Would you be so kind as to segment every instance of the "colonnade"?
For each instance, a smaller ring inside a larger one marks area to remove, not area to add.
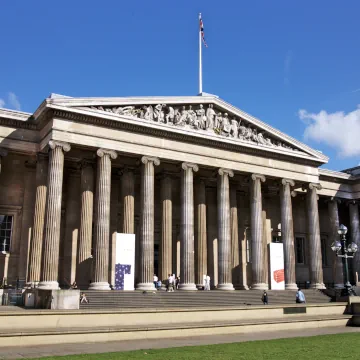
[[[64,154],[71,149],[69,144],[57,141],[49,141],[49,160],[40,155],[37,162],[36,177],[37,182],[33,232],[29,262],[28,283],[34,283],[40,281],[37,286],[43,289],[55,289],[59,287],[58,278],[61,208],[62,189],[64,166]],[[111,189],[111,162],[117,158],[117,154],[114,150],[97,149],[97,164],[96,183],[94,184],[94,169],[86,162],[82,163],[81,178],[81,207],[77,267],[81,267],[91,255],[92,241],[92,226],[94,222],[94,241],[91,289],[101,290],[110,289],[109,282],[110,195]],[[194,200],[194,178],[199,169],[198,165],[185,162],[181,164],[180,277],[181,281],[179,289],[184,290],[196,290],[196,285],[202,281],[199,275],[207,272],[207,249],[206,226],[205,184],[202,178],[197,182],[196,195]],[[220,290],[234,290],[231,271],[234,263],[239,261],[234,255],[238,250],[238,242],[233,240],[238,236],[237,206],[233,199],[237,192],[230,189],[229,179],[234,176],[232,169],[218,168],[217,173],[218,288]],[[141,199],[138,268],[138,283],[135,288],[142,290],[153,290],[154,252],[154,207],[155,167],[161,163],[157,157],[142,156],[141,161]],[[266,262],[263,238],[262,197],[262,185],[266,180],[265,176],[258,174],[250,174],[250,208],[252,289],[262,290],[269,288],[263,267]],[[286,289],[296,289],[294,236],[291,189],[296,183],[290,179],[280,179],[280,199],[282,240],[284,245],[285,279]],[[309,242],[310,285],[315,288],[324,288],[321,253],[321,246],[317,192],[320,185],[309,183],[306,187],[307,218]],[[160,277],[164,278],[171,272],[172,242],[172,178],[166,175],[161,179],[162,231],[160,253]],[[122,179],[123,217],[123,228],[125,232],[134,233],[134,173],[127,168]],[[358,203],[350,203],[350,220],[352,240],[360,246],[359,217]],[[335,238],[339,222],[338,217],[337,199],[330,199],[328,203],[329,214],[331,221],[331,236]],[[341,261],[336,262],[336,282],[340,287],[342,274]],[[95,207],[94,220],[91,218]],[[195,232],[197,240],[195,245],[194,237]],[[196,211],[196,229],[194,221]]]

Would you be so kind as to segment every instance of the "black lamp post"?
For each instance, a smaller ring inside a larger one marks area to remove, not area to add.
[[[347,228],[344,224],[339,226],[338,233],[340,236],[340,241],[336,241],[331,245],[331,249],[335,252],[337,256],[345,259],[345,285],[344,283],[345,291],[345,295],[350,296],[357,296],[351,286],[349,279],[349,275],[348,260],[350,258],[354,258],[354,254],[357,252],[358,248],[357,244],[353,243],[347,246],[346,240]]]

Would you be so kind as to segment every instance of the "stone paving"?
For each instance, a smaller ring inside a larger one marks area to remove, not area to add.
[[[0,348],[0,359],[14,359],[35,358],[49,356],[61,356],[73,354],[83,354],[98,353],[115,352],[148,349],[204,345],[226,343],[241,342],[259,340],[265,340],[296,337],[304,337],[329,334],[360,332],[360,327],[335,327],[329,328],[299,330],[257,333],[255,334],[232,334],[203,336],[184,338],[161,339],[157,340],[136,340],[115,342],[99,343],[67,344],[52,345],[28,347],[18,348],[14,347],[8,348]]]

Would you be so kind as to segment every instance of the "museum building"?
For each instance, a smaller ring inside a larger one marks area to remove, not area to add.
[[[313,288],[342,287],[344,282],[342,259],[335,256],[330,246],[338,237],[337,230],[340,222],[349,227],[348,240],[360,245],[359,203],[360,195],[360,167],[340,172],[327,170],[322,167],[329,160],[326,156],[213,95],[203,94],[198,96],[126,98],[74,98],[53,94],[42,102],[34,114],[0,108],[0,279],[2,283],[50,289],[68,286],[76,281],[79,287],[104,290],[115,284],[115,246],[117,233],[135,234],[135,287],[142,290],[153,289],[153,273],[165,280],[171,273],[180,276],[180,290],[194,290],[202,284],[204,275],[210,275],[212,287],[222,290],[246,289],[268,289],[270,284],[269,243],[283,243],[285,289],[295,289],[305,283]],[[360,253],[350,263],[352,283],[356,282],[360,266]]]

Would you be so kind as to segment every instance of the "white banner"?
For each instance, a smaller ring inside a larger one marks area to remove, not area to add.
[[[284,264],[283,243],[270,243],[269,245],[270,261],[270,265],[271,289],[276,290],[285,290],[284,271]]]
[[[116,250],[115,273],[115,290],[134,290],[134,283],[135,261],[135,234],[129,234],[117,233],[116,238]]]

